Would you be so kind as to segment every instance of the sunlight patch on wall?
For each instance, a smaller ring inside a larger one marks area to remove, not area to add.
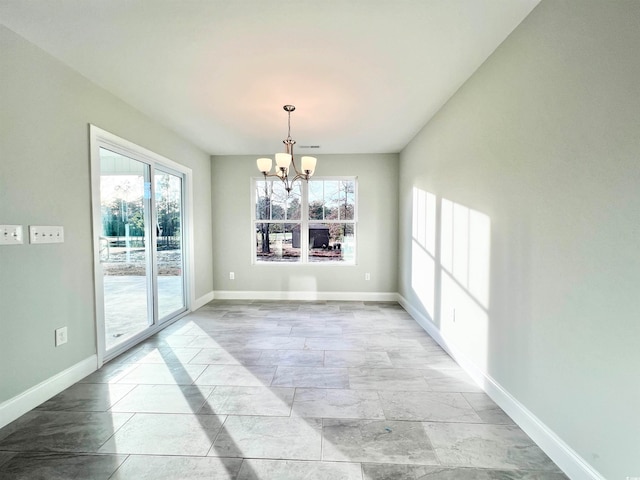
[[[441,262],[442,267],[484,308],[489,309],[489,277],[490,255],[490,220],[488,216],[443,198],[442,203],[442,214],[441,243],[442,247]]]
[[[431,255],[435,257],[436,227],[436,214],[437,200],[435,195],[416,188],[413,188],[413,221],[412,236],[415,241]]]
[[[411,285],[431,319],[435,319],[435,267],[437,211],[437,198],[432,194],[414,187],[413,195],[412,255]]]
[[[413,191],[411,268],[411,287],[424,309],[446,338],[458,346],[482,368],[486,368],[489,324],[491,222],[487,215],[447,199],[439,199],[433,194],[414,187]]]
[[[435,315],[435,261],[419,244],[416,240],[412,240],[412,258],[411,281],[412,288],[425,309],[433,321]]]

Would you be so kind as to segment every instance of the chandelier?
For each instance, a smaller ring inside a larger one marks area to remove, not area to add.
[[[272,158],[257,158],[257,166],[259,171],[263,173],[264,177],[277,177],[281,179],[284,184],[287,193],[290,193],[296,180],[303,179],[307,181],[313,174],[315,170],[317,158],[308,156],[302,156],[300,160],[301,164],[301,169],[299,170],[293,157],[293,147],[296,142],[291,137],[290,132],[291,128],[290,124],[291,112],[295,111],[295,106],[291,105],[284,105],[283,108],[288,114],[288,133],[287,137],[283,142],[286,148],[286,152],[282,153],[275,153],[275,159],[276,165],[274,173],[270,173],[272,166]],[[293,170],[295,174],[294,178],[289,178],[290,166],[293,166]]]

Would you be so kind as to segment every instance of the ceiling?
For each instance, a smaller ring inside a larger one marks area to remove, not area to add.
[[[291,118],[291,133],[298,153],[398,153],[541,0],[111,0],[0,0],[0,18],[4,25],[123,100],[212,154],[263,154],[282,150],[281,140],[287,135],[287,115],[281,107],[287,103],[297,106]],[[315,144],[321,148],[304,149]]]

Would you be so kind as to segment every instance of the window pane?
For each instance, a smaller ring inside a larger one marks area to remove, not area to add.
[[[309,219],[314,220],[324,220],[324,207],[322,202],[318,201],[313,201],[315,202],[310,202],[309,207]]]
[[[183,192],[182,177],[156,170],[155,177],[156,210],[157,220],[157,241],[156,245],[157,257],[157,273],[158,289],[157,293],[158,305],[158,317],[163,318],[177,311],[185,308],[183,267],[182,206]]]
[[[284,220],[287,204],[287,193],[282,182],[278,180],[276,181],[271,181],[271,219],[276,220]]]
[[[340,219],[347,220],[355,220],[355,181],[341,181],[341,210]]]
[[[321,180],[311,180],[308,182],[309,188],[309,204],[317,202],[322,203],[324,202],[324,182]]]
[[[315,262],[322,261],[342,261],[353,262],[355,258],[355,229],[353,223],[333,223],[331,224],[313,224],[309,226],[309,261]]]
[[[150,170],[149,166],[137,160],[100,148],[100,194],[102,229],[100,233],[101,262],[104,290],[105,346],[106,350],[112,350],[149,327],[149,303],[151,299],[147,281],[150,277],[149,263],[151,238],[148,219],[149,215]]]
[[[314,220],[324,220],[324,181],[320,180],[318,181],[309,181],[309,219]]]
[[[309,220],[355,220],[355,181],[351,180],[318,180],[309,182]]]
[[[301,208],[301,185],[297,183],[288,195],[282,182],[278,180],[273,181],[269,180],[265,181],[256,181],[256,220],[279,220],[292,219],[299,220]]]
[[[270,195],[271,197],[270,188],[271,181],[255,181],[256,189],[255,195],[256,201],[256,219],[263,220],[270,219]]]
[[[301,220],[301,206],[302,190],[302,186],[300,182],[296,182],[289,195],[287,199],[286,208],[286,218],[289,220]]]
[[[340,193],[339,184],[341,183],[337,181],[325,181],[325,219],[330,219],[335,220],[339,219]]]
[[[354,220],[355,216],[355,182],[351,181],[338,181],[334,182],[326,182],[325,191],[328,194],[327,199],[327,204],[328,208],[325,208],[325,219],[336,220]]]
[[[300,226],[296,223],[256,223],[256,257],[258,262],[295,262],[300,261]]]

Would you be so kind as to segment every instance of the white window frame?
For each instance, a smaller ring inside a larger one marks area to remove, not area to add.
[[[309,187],[307,181],[301,181],[301,220],[261,220],[256,218],[256,182],[264,181],[265,177],[253,177],[250,182],[251,194],[251,253],[252,265],[262,266],[267,265],[302,265],[335,266],[352,266],[357,265],[358,251],[358,176],[325,176],[321,177],[314,177],[308,181],[354,181],[354,220],[309,220]],[[353,261],[333,261],[329,260],[321,261],[309,261],[309,226],[315,224],[343,224],[348,223],[353,224],[354,238],[354,247],[355,251]],[[256,249],[256,227],[257,223],[275,223],[284,224],[299,223],[301,232],[300,237],[300,248],[301,252],[299,261],[259,261]],[[267,178],[268,181],[280,182],[278,178]]]

